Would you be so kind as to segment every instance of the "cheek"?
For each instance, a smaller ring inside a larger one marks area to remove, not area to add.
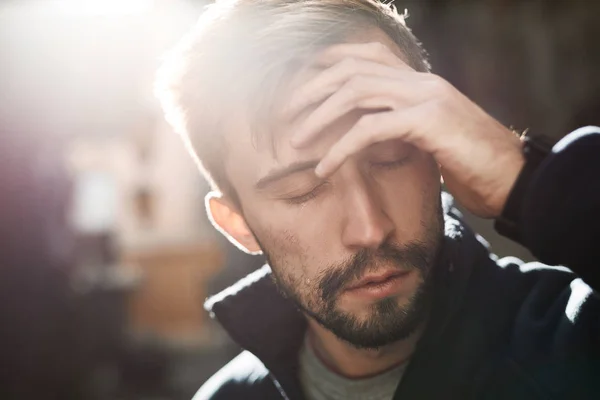
[[[380,192],[387,215],[394,223],[396,230],[396,238],[400,243],[416,239],[415,235],[421,237],[430,226],[432,218],[437,216],[441,186],[439,178],[439,171],[436,164],[431,157],[420,155],[418,159],[404,170],[399,172],[397,177],[390,176],[391,181],[380,185]]]
[[[275,275],[281,284],[287,287],[290,292],[295,293],[295,296],[309,308],[314,308],[319,299],[314,297],[318,291],[319,266],[323,264],[323,260],[318,258],[315,254],[325,254],[320,253],[307,243],[295,232],[288,229],[276,229],[272,226],[258,228],[255,233],[268,257]]]
[[[274,245],[272,250],[282,254],[287,258],[297,259],[305,263],[310,263],[316,266],[324,264],[327,260],[323,259],[335,245],[337,221],[339,217],[334,213],[341,208],[330,196],[324,196],[302,205],[290,205],[280,201],[266,201],[260,212],[255,213],[255,219],[262,227],[261,232],[270,238]]]
[[[298,232],[295,225],[293,231],[290,224],[284,224],[282,219],[274,218],[271,214],[271,218],[265,218],[266,221],[274,221],[268,225],[251,219],[248,222],[262,247],[270,259],[273,268],[279,276],[285,277],[289,282],[296,282],[300,279],[310,278],[311,274],[310,268],[317,265],[316,260],[312,259],[311,254],[318,254],[315,250],[302,234],[302,232]]]

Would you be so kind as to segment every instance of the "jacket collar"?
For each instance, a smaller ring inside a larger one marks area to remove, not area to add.
[[[205,308],[213,318],[217,319],[235,342],[255,355],[276,378],[288,394],[300,393],[299,384],[295,378],[298,367],[298,352],[303,341],[307,324],[305,318],[292,302],[280,294],[271,278],[271,268],[267,264],[206,301]],[[444,193],[443,200],[445,219],[445,237],[434,277],[435,297],[432,317],[423,338],[419,344],[419,350],[427,347],[437,341],[460,305],[473,267],[480,258],[489,254],[481,237],[477,236],[462,222],[460,213],[452,207],[452,198]]]
[[[305,318],[292,302],[280,294],[271,278],[271,270],[267,264],[243,278],[233,285],[207,300],[204,308],[221,324],[231,337],[235,341],[242,347],[251,352],[264,362],[268,360],[273,361],[284,359],[295,353],[304,336],[306,325]],[[292,343],[298,343],[297,349],[293,349]]]
[[[234,341],[257,357],[269,371],[284,399],[293,400],[302,399],[302,390],[298,377],[299,365],[298,356],[307,326],[305,318],[292,302],[280,294],[271,278],[271,268],[265,265],[228,288],[207,300],[204,307],[212,317],[216,318]]]

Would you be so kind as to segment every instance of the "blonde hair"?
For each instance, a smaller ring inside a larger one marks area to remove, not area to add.
[[[182,138],[212,188],[238,201],[237,196],[226,177],[224,169],[225,142],[221,127],[228,110],[238,106],[245,107],[254,118],[268,118],[270,108],[281,83],[317,52],[331,45],[342,43],[351,35],[362,29],[379,28],[395,42],[411,67],[422,72],[430,70],[425,52],[405,24],[403,14],[399,14],[393,6],[374,0],[217,0],[213,5],[208,6],[193,29],[167,57],[157,76],[156,91],[168,121]]]

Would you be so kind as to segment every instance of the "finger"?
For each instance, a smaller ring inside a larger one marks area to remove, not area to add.
[[[413,82],[401,82],[384,78],[368,76],[355,76],[340,89],[321,104],[301,123],[291,139],[292,146],[299,147],[306,145],[316,138],[321,131],[338,119],[353,110],[395,109],[399,107],[412,106],[422,101],[425,96],[425,91],[420,90],[418,85]]]
[[[416,106],[406,109],[365,115],[334,145],[316,167],[315,174],[322,178],[329,176],[333,173],[343,164],[346,159],[373,144],[393,139],[402,140],[415,145],[419,140],[417,128],[418,122],[423,116],[423,106]]]
[[[311,105],[322,101],[335,92],[350,79],[354,76],[359,75],[371,75],[390,78],[402,79],[404,76],[401,72],[388,66],[370,61],[361,60],[353,58],[346,58],[340,62],[326,69],[319,73],[307,82],[296,89],[284,109],[284,117],[292,119],[305,109]]]
[[[315,61],[316,65],[332,65],[347,57],[352,57],[379,63],[398,69],[414,71],[403,59],[403,56],[399,50],[393,49],[380,42],[371,42],[369,43],[348,43],[331,46],[318,55]]]

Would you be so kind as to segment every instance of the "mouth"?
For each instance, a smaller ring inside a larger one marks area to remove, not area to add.
[[[389,297],[399,293],[406,284],[409,277],[414,273],[412,270],[406,271],[391,270],[375,274],[370,274],[364,277],[357,282],[347,288],[345,292],[351,295],[376,299],[381,298]]]

